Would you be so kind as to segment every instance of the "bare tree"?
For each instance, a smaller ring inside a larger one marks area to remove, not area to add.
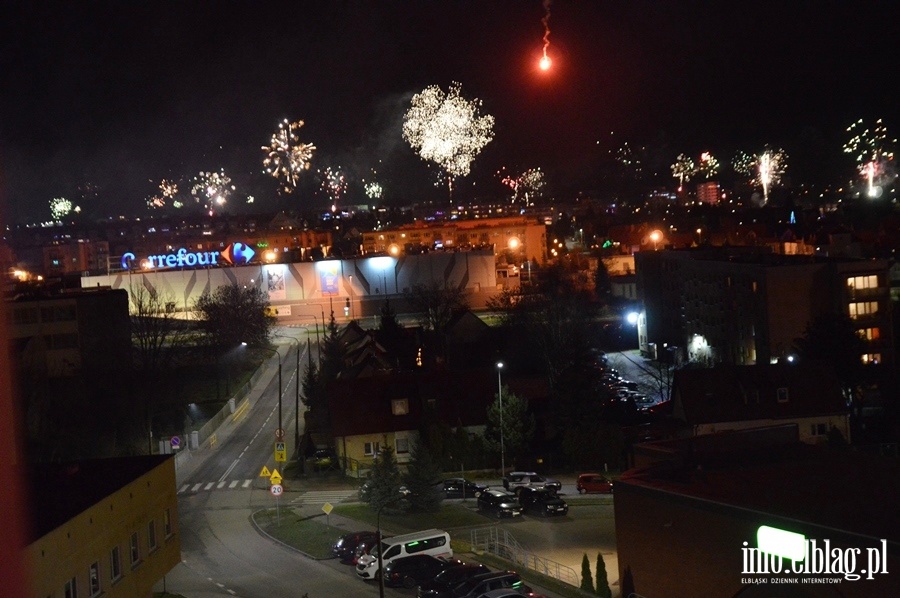
[[[143,372],[155,372],[172,365],[173,357],[179,348],[183,347],[188,338],[188,325],[184,319],[178,318],[173,308],[174,302],[171,297],[166,297],[141,285],[133,285],[129,291],[132,338],[137,363]]]

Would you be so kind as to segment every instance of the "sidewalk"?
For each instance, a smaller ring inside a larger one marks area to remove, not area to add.
[[[232,434],[239,423],[238,417],[247,409],[252,409],[259,400],[265,390],[277,375],[278,369],[278,361],[282,359],[282,347],[290,347],[290,343],[280,342],[275,338],[277,355],[272,355],[260,366],[261,374],[244,398],[235,407],[234,413],[225,420],[201,445],[198,449],[188,450],[183,449],[175,456],[176,476],[176,486],[180,487],[217,449],[217,445]]]

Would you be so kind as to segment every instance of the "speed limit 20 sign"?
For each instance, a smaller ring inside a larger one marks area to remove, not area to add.
[[[283,493],[283,486],[280,484],[272,484],[270,487],[270,492],[273,496],[278,497]]]

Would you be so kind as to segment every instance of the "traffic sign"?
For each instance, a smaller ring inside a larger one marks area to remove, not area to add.
[[[277,440],[281,440],[285,438],[285,433],[284,429],[280,428],[279,428],[275,430],[275,436]]]
[[[326,502],[322,507],[322,511],[327,515],[330,515],[333,509],[333,505],[329,504],[331,503]]]
[[[278,469],[274,469],[269,477],[271,484],[276,485],[280,485],[283,478],[277,470]]]
[[[173,449],[178,449],[180,446],[180,439],[178,436],[174,436],[170,438],[170,444]]]
[[[277,497],[281,495],[283,492],[283,487],[279,484],[274,484],[270,486],[270,492],[273,496]]]
[[[286,453],[286,442],[275,442],[275,462],[287,462]]]
[[[259,475],[259,477],[269,477],[273,474],[268,470],[267,466],[264,466],[261,471]]]

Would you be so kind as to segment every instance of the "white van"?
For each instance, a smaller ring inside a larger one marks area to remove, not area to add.
[[[451,558],[453,554],[448,533],[442,530],[432,529],[384,539],[381,544],[382,560],[385,565],[395,559],[418,554],[424,554],[442,558]],[[356,574],[364,580],[377,579],[380,575],[377,552],[373,549],[372,554],[360,557],[356,569]]]

